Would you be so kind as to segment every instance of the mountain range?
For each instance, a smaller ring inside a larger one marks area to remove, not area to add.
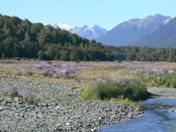
[[[150,47],[159,47],[166,48],[171,47],[176,48],[176,18],[173,18],[173,19],[168,22],[170,23],[168,23],[164,26],[159,29],[154,31],[140,40],[138,40],[137,42],[133,43],[138,46],[142,46],[146,45]]]
[[[157,15],[151,15],[141,19],[137,18],[134,18],[119,24],[110,30],[108,32],[106,29],[99,27],[101,26],[96,25],[92,27],[87,27],[89,26],[85,25],[81,27],[71,26],[64,23],[59,23],[54,25],[55,28],[58,28],[66,30],[72,33],[75,33],[80,36],[84,38],[86,38],[90,40],[95,39],[96,41],[101,43],[105,45],[124,46],[142,46],[157,47],[161,48],[176,47],[176,18],[173,18],[173,20],[170,16],[166,16],[159,14],[155,14]]]
[[[92,27],[88,27],[87,25],[81,26],[83,27],[71,26],[62,22],[54,25],[55,28],[59,28],[65,30],[66,30],[72,33],[75,33],[80,36],[84,38],[86,38],[90,40],[96,39],[98,38],[107,32],[107,30],[103,28],[99,27],[101,26],[95,25]]]
[[[105,34],[103,35],[99,38],[96,40],[104,44],[113,45],[124,46],[131,45],[135,45],[135,44],[135,42],[140,41],[138,40],[142,39],[148,35],[152,34],[154,31],[158,30],[168,24],[171,19],[171,17],[167,16],[159,15],[161,14],[157,14],[153,16],[148,16],[142,19],[137,18],[121,23]],[[140,46],[141,43],[139,43],[135,46]]]

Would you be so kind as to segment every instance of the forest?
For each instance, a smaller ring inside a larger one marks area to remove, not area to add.
[[[5,16],[0,14],[0,58],[3,59],[21,59],[19,58],[28,59],[51,60],[76,61],[111,61],[115,60],[122,61],[163,61],[176,62],[176,49],[172,48],[163,48],[141,47],[137,47],[129,46],[123,47],[102,45],[101,43],[98,43],[94,40],[90,40],[82,38],[75,34],[72,34],[64,30],[57,28],[57,29],[50,25],[44,25],[41,23],[33,23],[26,19],[24,20],[14,16]]]

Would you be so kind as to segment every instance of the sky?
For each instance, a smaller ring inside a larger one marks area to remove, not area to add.
[[[169,16],[174,17],[176,16],[176,0],[0,0],[0,14],[4,15],[17,16],[23,19],[27,19],[33,22],[40,22],[46,25],[49,24],[53,25],[57,23],[62,22],[74,26],[81,26],[85,25],[92,26],[96,24],[100,26],[109,30],[117,25],[122,22],[128,20],[132,18],[143,18],[149,15],[161,14]]]

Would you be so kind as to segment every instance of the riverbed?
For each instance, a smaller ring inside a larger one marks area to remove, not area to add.
[[[102,132],[142,132],[140,131],[146,132],[150,131],[151,132],[175,132],[176,130],[176,93],[176,89],[170,88],[148,88],[148,90],[156,96],[145,101],[144,102],[144,115],[140,117],[133,119],[130,120],[125,122],[121,122],[117,124],[102,127],[99,131]]]

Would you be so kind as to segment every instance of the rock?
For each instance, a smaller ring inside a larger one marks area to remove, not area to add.
[[[14,100],[16,102],[18,102],[18,97],[15,97]]]
[[[70,123],[68,122],[67,121],[66,126],[70,126]]]
[[[6,98],[5,102],[6,106],[8,103],[12,103],[12,99],[10,98]]]
[[[132,117],[132,113],[130,111],[128,114],[129,119],[130,118]]]
[[[1,105],[0,108],[0,112],[4,110],[4,109]]]
[[[92,131],[90,132],[95,132],[96,130],[96,128],[94,128],[90,130]]]
[[[15,79],[5,78],[3,82],[0,78],[1,87],[0,88],[0,92],[4,90],[7,84],[12,84],[16,83],[20,86],[23,86],[23,90],[19,93],[24,96],[26,92],[33,91],[37,91],[36,95],[37,94],[40,98],[40,102],[35,105],[28,105],[24,102],[24,98],[20,97],[14,98],[14,100],[6,96],[0,97],[4,100],[0,102],[0,118],[1,122],[0,125],[0,129],[6,131],[21,131],[26,130],[26,128],[30,131],[71,131],[75,132],[84,131],[92,132],[95,131],[102,126],[114,123],[120,121],[129,119],[130,117],[134,117],[141,114],[141,112],[134,109],[126,105],[115,103],[111,103],[107,101],[83,101],[81,98],[81,91],[78,89],[72,89],[65,86],[63,88],[62,86],[50,85],[45,82],[42,83],[41,79],[39,84],[36,77],[33,81],[28,79],[22,78]],[[63,95],[69,91],[70,91],[75,94],[74,98],[66,97]],[[7,83],[5,86],[3,86],[4,82]],[[61,101],[59,100],[61,96]]]
[[[58,124],[60,123],[56,124],[55,125],[56,128],[61,127],[62,124]]]
[[[56,105],[55,110],[57,110],[61,107],[59,106],[57,106]]]
[[[4,101],[2,100],[4,99],[0,98],[0,103]]]
[[[38,119],[43,117],[42,113],[37,113],[36,116],[37,120]]]

